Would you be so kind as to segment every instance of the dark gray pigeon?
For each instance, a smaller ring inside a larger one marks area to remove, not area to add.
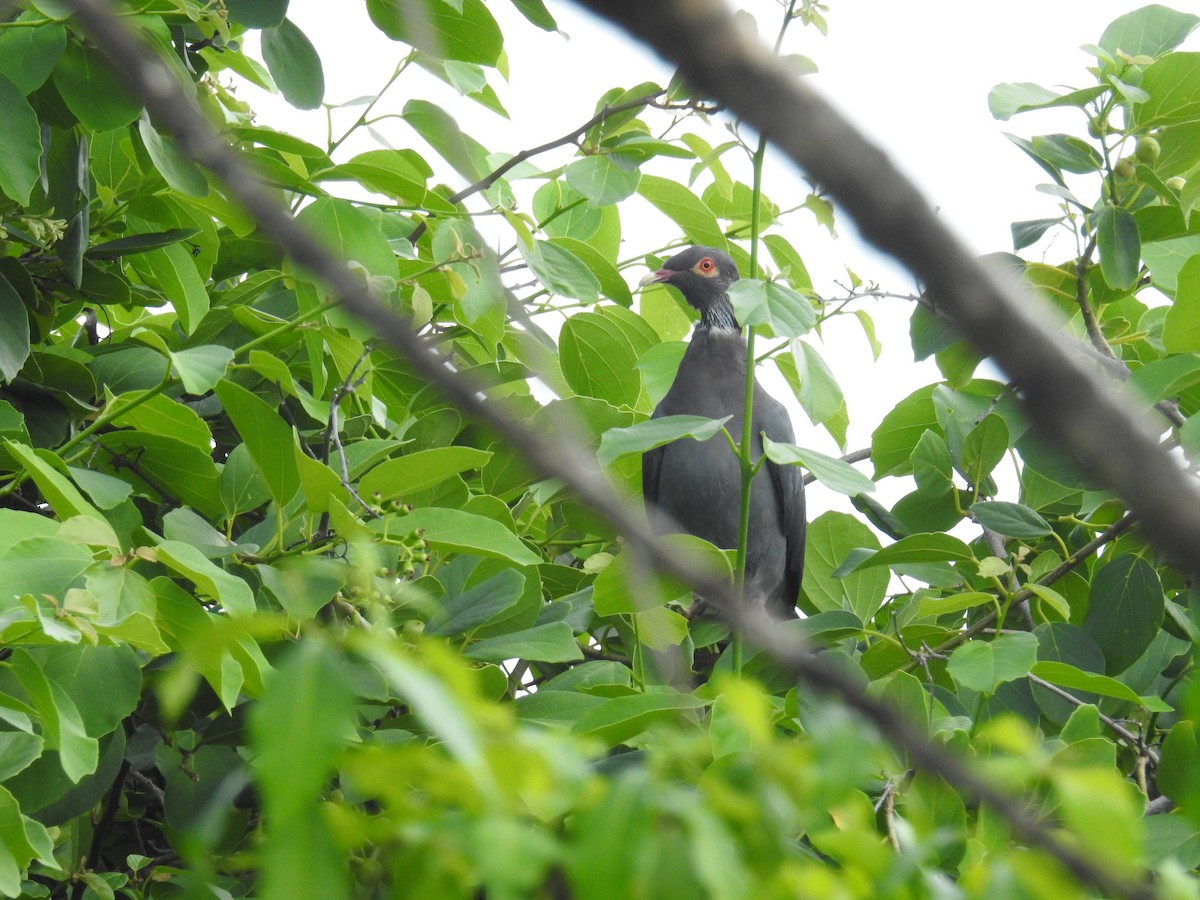
[[[672,284],[701,315],[671,387],[652,417],[686,414],[715,418],[732,417],[725,427],[740,443],[744,410],[746,344],[726,290],[740,276],[730,255],[710,247],[692,247],[674,256],[643,282]],[[644,453],[642,464],[643,492],[652,526],[661,534],[680,528],[725,550],[737,547],[740,480],[739,462],[726,441],[719,436],[700,442],[686,438]],[[766,462],[752,483],[746,569],[745,596],[778,618],[793,617],[803,569],[806,523],[802,474],[797,467]],[[752,414],[752,457],[762,456],[762,433],[778,443],[795,441],[788,412],[755,381]]]

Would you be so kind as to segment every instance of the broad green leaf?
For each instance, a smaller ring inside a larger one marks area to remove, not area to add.
[[[96,738],[87,734],[77,706],[61,685],[47,676],[37,659],[27,651],[18,650],[10,657],[9,666],[28,696],[31,704],[40,717],[44,736],[49,746],[58,750],[60,763],[68,778],[75,783],[95,770],[99,760],[99,746]]]
[[[438,484],[456,474],[482,468],[492,458],[492,453],[472,447],[462,446],[452,446],[421,450],[382,462],[361,479],[359,486],[360,495],[369,499],[378,495],[381,500],[405,497]]]
[[[1171,727],[1161,747],[1160,765],[1156,771],[1157,786],[1164,794],[1174,800],[1194,823],[1200,816],[1200,742],[1197,738],[1196,723],[1190,720],[1181,720]]]
[[[295,438],[292,431],[275,410],[249,391],[231,381],[222,381],[216,385],[215,391],[249,450],[276,502],[281,506],[286,505],[299,489],[299,475],[294,456]]]
[[[251,28],[261,29],[278,26],[283,20],[289,4],[289,0],[225,0],[225,5],[231,20]]]
[[[1107,86],[1097,86],[1061,94],[1036,84],[1026,83],[1003,83],[993,87],[988,96],[988,106],[994,118],[1004,121],[1021,112],[1063,106],[1075,106],[1083,109],[1088,102],[1108,91]]]
[[[559,621],[481,640],[470,645],[463,652],[467,658],[498,663],[508,659],[520,659],[543,662],[560,663],[583,659],[583,655],[574,638],[572,628],[568,623]]]
[[[860,473],[849,464],[841,460],[787,443],[774,441],[764,436],[764,452],[767,458],[778,464],[785,465],[800,465],[812,473],[823,485],[841,493],[851,496],[874,491],[876,486],[873,481]]]
[[[546,288],[557,295],[593,302],[597,299],[601,286],[595,274],[576,256],[564,246],[544,241],[536,241],[530,246],[521,245],[520,250],[530,268]]]
[[[808,524],[802,592],[802,598],[812,605],[808,612],[850,610],[862,621],[868,621],[883,603],[890,575],[885,568],[839,575],[837,570],[856,549],[866,548],[867,552],[878,550],[879,542],[873,531],[855,516],[830,510]]]
[[[486,176],[491,170],[488,160],[488,150],[480,143],[462,132],[455,118],[434,104],[422,99],[413,99],[406,103],[403,112],[404,118],[423,139],[461,175],[471,181],[477,181]],[[387,0],[387,2],[399,2],[399,0]]]
[[[1141,258],[1141,245],[1136,223],[1132,215],[1128,210],[1105,203],[1099,206],[1096,213],[1096,234],[1101,270],[1105,281],[1112,289],[1120,291],[1127,290],[1133,286],[1137,279]]]
[[[25,595],[62,598],[70,587],[78,585],[80,578],[91,563],[91,556],[85,549],[54,536],[33,534],[20,538],[0,552],[0,582],[3,586],[0,600],[6,608],[11,607],[15,598]]]
[[[1175,52],[1164,56],[1146,69],[1138,86],[1150,96],[1146,101],[1135,106],[1134,113],[1138,130],[1142,131],[1166,126],[1183,124],[1200,120],[1200,52]]]
[[[199,273],[194,257],[180,243],[173,243],[166,246],[139,254],[135,264],[175,310],[185,333],[193,333],[209,310],[209,297],[204,280]]]
[[[233,359],[233,352],[229,348],[216,345],[204,345],[170,353],[173,373],[179,377],[187,394],[202,395],[213,389],[224,376],[229,365]]]
[[[641,176],[638,169],[621,156],[591,155],[575,161],[568,165],[564,174],[567,183],[596,206],[610,205],[620,202],[636,192]]]
[[[919,616],[938,616],[950,613],[958,612],[980,606],[995,604],[998,599],[996,595],[982,592],[972,592],[968,591],[943,597],[923,597],[919,606]]]
[[[1177,287],[1174,301],[1167,311],[1162,330],[1162,343],[1168,353],[1192,353],[1200,351],[1200,254],[1188,259],[1179,270]],[[1177,361],[1175,365],[1189,365],[1195,359],[1187,358]],[[1156,390],[1155,400],[1168,395]],[[1171,384],[1176,390],[1171,393],[1176,393],[1181,385]]]
[[[632,554],[622,553],[600,570],[593,584],[592,604],[597,615],[604,616],[640,613],[660,606],[674,600],[686,604],[692,595],[691,586],[662,575],[655,577],[640,567]],[[714,580],[733,581],[732,552],[719,549],[701,539],[689,534],[667,534],[658,539],[681,561],[685,560],[690,570],[699,575],[703,574]]]
[[[1009,448],[1010,434],[1006,423],[1002,417],[994,413],[986,416],[970,430],[963,442],[961,457],[961,470],[971,485],[980,486],[1004,457]],[[952,429],[947,425],[947,434],[952,435]]]
[[[130,391],[113,398],[106,407],[106,412],[111,415],[113,424],[123,428],[133,428],[143,433],[156,434],[182,441],[206,453],[211,453],[213,436],[206,422],[190,407],[161,394],[152,394],[146,391]]]
[[[146,150],[155,166],[169,186],[185,194],[198,197],[202,197],[208,193],[208,183],[201,169],[177,147],[172,139],[159,133],[151,123],[148,113],[143,112],[139,120],[139,133]]]
[[[763,242],[781,273],[795,290],[802,292],[812,291],[812,281],[807,268],[802,258],[793,245],[780,235],[772,234],[763,236]]]
[[[439,59],[456,60],[488,66],[496,66],[503,49],[503,38],[500,28],[482,0],[458,0],[452,3],[441,0],[368,0],[367,8],[373,22],[389,38],[409,44]]]
[[[1089,602],[1081,628],[1095,640],[1104,654],[1107,675],[1120,674],[1138,660],[1157,635],[1165,616],[1165,602],[1162,584],[1154,567],[1141,557],[1126,553],[1106,563],[1098,569],[1093,577]]]
[[[678,717],[707,706],[707,702],[693,695],[670,692],[658,692],[611,698],[586,712],[576,720],[572,729],[576,733],[595,736],[611,747],[626,741],[655,723],[675,721]]]
[[[990,694],[1001,684],[1027,675],[1036,660],[1038,644],[1037,637],[1029,633],[1003,634],[990,641],[976,639],[960,646],[951,655],[946,669],[957,684],[974,691]]]
[[[317,181],[353,179],[372,191],[386,195],[405,205],[424,206],[445,212],[454,211],[438,194],[427,191],[426,182],[432,173],[416,153],[410,150],[376,149],[359,154],[348,161],[313,173],[312,180]]]
[[[290,19],[285,18],[278,25],[263,29],[261,38],[263,58],[272,76],[287,102],[298,109],[319,109],[324,96],[325,84],[321,60],[310,40]]]
[[[982,525],[1001,535],[1021,539],[1034,539],[1051,534],[1052,530],[1048,523],[1035,511],[1021,504],[1005,501],[980,501],[970,507],[971,514]]]
[[[462,634],[476,628],[515,606],[521,598],[525,587],[525,577],[513,569],[507,569],[485,581],[457,595],[437,608],[427,624],[425,634],[448,636]]]
[[[513,4],[529,22],[546,31],[554,31],[558,29],[556,21],[546,8],[542,0],[512,0]]]
[[[781,282],[766,282],[756,279],[741,279],[729,287],[729,296],[734,306],[736,318],[743,326],[762,326],[771,337],[798,337],[811,329],[815,323],[816,317],[811,302]]]
[[[179,541],[163,541],[153,548],[159,561],[169,568],[193,582],[200,593],[218,602],[225,611],[236,616],[247,616],[255,611],[255,602],[252,590],[246,582],[221,568],[208,559],[197,548]]]
[[[109,734],[137,708],[142,685],[141,659],[129,645],[121,644],[114,646],[95,646],[87,645],[55,648],[55,653],[46,655],[42,668],[45,675],[68,695],[79,711],[81,721],[87,734],[99,738]]]
[[[1010,228],[1012,236],[1014,252],[1017,252],[1037,242],[1047,231],[1063,222],[1062,216],[1057,218],[1030,220],[1015,222],[1011,224]]]
[[[636,314],[622,308],[605,306],[594,311],[579,313],[565,321],[560,333],[559,361],[566,383],[579,395],[604,400],[618,407],[637,408],[643,392],[640,374],[636,366],[641,355],[659,342],[647,323]]]
[[[1029,673],[1062,688],[1082,691],[1103,696],[1111,697],[1136,704],[1152,712],[1171,712],[1173,707],[1160,698],[1152,696],[1142,697],[1125,684],[1111,677],[1084,671],[1067,663],[1054,661],[1039,661],[1032,666]]]
[[[723,249],[728,249],[728,242],[713,212],[690,190],[677,181],[644,173],[637,191],[641,195],[680,227],[692,243]]]
[[[302,209],[296,219],[330,250],[346,260],[358,263],[372,275],[395,277],[397,273],[396,257],[378,225],[362,211],[348,201],[330,197],[321,197]]]
[[[0,331],[0,378],[6,383],[11,383],[23,367],[30,353],[30,333],[28,316],[24,301],[4,275],[0,272],[0,320],[6,324]]]
[[[562,247],[582,261],[599,283],[599,289],[603,295],[627,308],[632,304],[632,294],[627,283],[613,263],[591,244],[568,237],[554,237],[548,243]],[[646,316],[644,305],[640,312]]]
[[[44,84],[64,51],[66,44],[66,33],[64,27],[57,23],[47,23],[33,27],[8,27],[0,35],[0,74],[9,79],[24,95],[28,95]]]
[[[141,104],[130,97],[119,82],[101,51],[70,40],[61,59],[53,71],[52,80],[71,112],[91,131],[102,132],[116,129],[129,124],[137,118],[142,108]]]
[[[506,559],[521,565],[536,565],[543,562],[542,558],[530,550],[512,531],[497,520],[459,509],[439,507],[423,507],[398,519],[390,518],[386,520],[391,533],[422,530],[424,539],[435,549]]]
[[[872,435],[871,457],[875,467],[874,478],[879,479],[887,476],[908,474],[912,472],[911,457],[923,435],[930,430],[940,434],[940,428],[931,398],[934,386],[927,386],[917,390],[899,403],[883,419]]]
[[[205,514],[217,516],[221,511],[216,489],[219,474],[208,450],[167,435],[138,430],[118,430],[99,435],[95,441],[105,452],[97,459],[107,463],[114,474],[119,472],[121,477],[149,496],[158,497],[162,491]],[[122,462],[137,458],[137,471],[129,470]]]
[[[103,515],[87,501],[75,486],[55,465],[62,466],[56,457],[44,450],[40,451],[7,440],[5,447],[12,456],[18,459],[37,485],[44,498],[62,519],[82,515],[104,520]]]
[[[1132,57],[1141,55],[1156,57],[1179,46],[1200,22],[1200,17],[1191,14],[1179,12],[1158,4],[1151,4],[1119,17],[1107,26],[1099,41],[1099,46],[1114,56],[1119,52]]]
[[[931,533],[912,535],[902,539],[870,556],[858,561],[850,568],[835,574],[841,574],[882,565],[895,566],[935,562],[976,561],[968,545],[948,534]]]
[[[28,205],[33,187],[38,178],[41,153],[41,128],[36,114],[17,86],[5,76],[0,73],[0,118],[5,124],[5,138],[0,143],[0,190],[12,200],[23,206]]]
[[[597,455],[601,463],[607,466],[620,457],[632,453],[642,453],[686,437],[699,441],[705,441],[716,435],[730,418],[710,419],[700,416],[674,415],[649,419],[631,426],[610,429],[603,434]]]

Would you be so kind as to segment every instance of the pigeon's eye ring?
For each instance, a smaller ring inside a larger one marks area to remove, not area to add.
[[[717,268],[714,260],[710,257],[704,257],[697,265],[696,267],[701,274],[707,275],[711,275],[715,273]]]

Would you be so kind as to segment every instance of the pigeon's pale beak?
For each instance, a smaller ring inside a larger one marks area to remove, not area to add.
[[[667,269],[662,269],[649,273],[640,280],[639,287],[645,287],[652,284],[668,281],[677,274],[675,271]]]

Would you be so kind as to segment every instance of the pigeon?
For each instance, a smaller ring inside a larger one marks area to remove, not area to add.
[[[692,415],[714,418],[732,417],[725,425],[735,442],[741,441],[745,402],[746,345],[727,290],[740,276],[730,255],[711,247],[695,246],[676,254],[642,282],[672,285],[701,314],[672,385],[651,416]],[[703,442],[684,438],[646,452],[642,459],[642,488],[651,525],[660,534],[682,530],[724,549],[736,548],[739,528],[740,463],[727,441],[718,437]],[[766,461],[752,481],[744,590],[744,596],[776,618],[794,618],[803,569],[806,525],[803,480],[798,468]],[[756,462],[763,454],[762,434],[779,443],[795,441],[789,413],[755,381],[753,391],[751,456]]]

